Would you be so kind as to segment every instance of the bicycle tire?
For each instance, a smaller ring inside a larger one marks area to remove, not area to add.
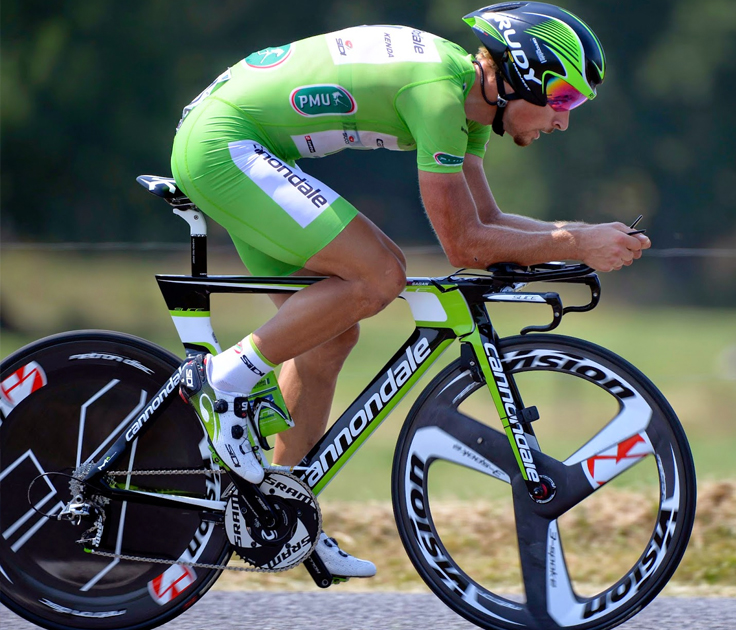
[[[91,523],[74,526],[71,522],[45,518],[30,510],[26,493],[32,478],[46,471],[68,474],[82,463],[100,458],[151,395],[155,394],[181,363],[175,355],[144,340],[129,335],[105,331],[79,331],[51,336],[29,345],[6,358],[0,366],[3,418],[0,428],[0,488],[0,601],[20,616],[44,628],[117,628],[126,630],[152,628],[176,617],[208,590],[221,571],[114,559],[86,554],[76,541]],[[202,520],[198,511],[114,501],[109,506],[101,548],[128,555],[225,565],[231,552],[223,528]],[[118,470],[214,468],[201,424],[178,396],[114,468]],[[132,478],[135,485],[171,488],[217,499],[222,495],[218,475],[178,475],[154,479],[138,476]],[[70,500],[69,478],[59,474],[40,478],[30,493],[37,509],[53,516]]]
[[[500,341],[499,349],[506,371],[512,374],[526,405],[534,405],[533,394],[518,381],[556,374],[554,381],[572,376],[580,388],[595,383],[594,391],[614,400],[615,416],[589,441],[562,463],[538,450],[532,451],[540,472],[551,470],[558,485],[556,494],[547,504],[532,500],[494,408],[489,409],[501,431],[472,418],[457,409],[479,391],[488,391],[482,378],[459,359],[443,370],[424,390],[409,413],[400,434],[395,453],[392,474],[393,507],[399,533],[410,560],[431,590],[450,608],[479,627],[494,630],[514,628],[596,630],[610,629],[636,614],[658,594],[672,576],[686,549],[695,516],[696,498],[695,469],[686,436],[672,408],[648,378],[622,358],[587,341],[555,335],[514,336]],[[512,491],[522,591],[526,599],[495,593],[465,572],[441,538],[431,509],[432,464],[444,460],[508,484]],[[608,500],[607,483],[625,470],[630,477],[655,470],[651,457],[656,463],[652,499],[659,494],[656,518],[652,518],[652,533],[637,560],[616,580],[587,596],[578,594],[563,551],[563,542],[579,543],[567,538],[557,519],[597,491],[601,500]],[[545,414],[533,426],[544,423]]]

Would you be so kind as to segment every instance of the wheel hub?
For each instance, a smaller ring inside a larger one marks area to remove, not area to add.
[[[545,504],[551,501],[555,496],[557,491],[557,487],[554,481],[546,475],[540,475],[540,482],[534,486],[530,493],[531,498],[536,502],[541,504]]]

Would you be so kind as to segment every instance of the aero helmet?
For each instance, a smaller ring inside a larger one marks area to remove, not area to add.
[[[605,56],[601,43],[591,29],[572,13],[553,5],[537,2],[507,2],[489,6],[468,14],[463,18],[470,26],[491,55],[504,79],[512,86],[515,94],[506,97],[500,84],[499,111],[505,106],[506,101],[521,98],[539,106],[558,105],[560,109],[570,109],[596,96],[596,87],[604,80]],[[566,106],[560,102],[578,97],[577,101]]]

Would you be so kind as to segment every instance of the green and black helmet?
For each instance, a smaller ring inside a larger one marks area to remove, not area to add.
[[[482,43],[487,48],[505,80],[512,86],[514,93],[510,98],[501,92],[500,109],[504,107],[506,101],[521,98],[539,106],[552,105],[554,109],[569,110],[596,96],[596,88],[603,81],[605,72],[605,55],[599,39],[585,23],[570,12],[553,5],[537,2],[506,2],[485,7],[467,15],[463,18],[471,27]]]

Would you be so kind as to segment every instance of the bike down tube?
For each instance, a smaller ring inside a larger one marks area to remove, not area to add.
[[[448,329],[418,327],[360,395],[335,422],[299,464],[308,469],[299,476],[310,486],[315,495],[319,494],[329,483],[338,471],[355,453],[456,337],[455,333]]]

